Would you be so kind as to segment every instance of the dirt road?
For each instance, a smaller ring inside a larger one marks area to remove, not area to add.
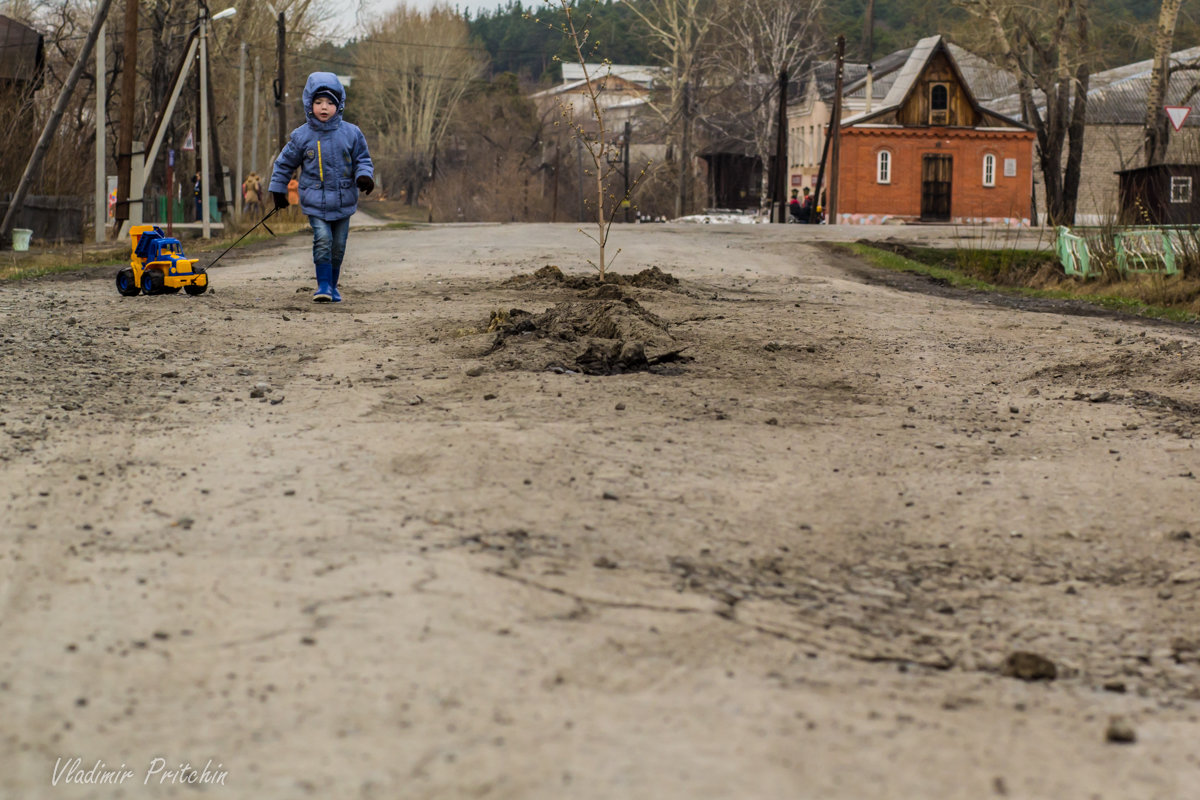
[[[354,232],[339,306],[314,306],[307,240],[227,257],[208,295],[120,299],[109,276],[0,286],[0,796],[18,798],[219,796],[254,798],[1164,798],[1200,797],[1200,466],[1193,437],[1200,425],[1200,348],[1193,328],[1012,307],[881,274],[812,243],[807,226],[635,227],[614,232],[621,274],[657,267],[670,276],[623,288],[576,288],[551,276],[510,281],[550,264],[581,277],[590,251],[572,225],[448,227]],[[102,772],[125,769],[125,781],[97,786]]]

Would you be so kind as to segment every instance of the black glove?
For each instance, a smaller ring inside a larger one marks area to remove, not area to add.
[[[369,195],[373,190],[375,186],[373,179],[368,176],[364,175],[358,177],[356,180],[356,185],[362,192]]]
[[[289,206],[288,195],[284,192],[271,192],[274,201],[274,205],[277,210],[285,209]]]

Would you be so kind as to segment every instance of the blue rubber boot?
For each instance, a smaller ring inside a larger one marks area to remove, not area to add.
[[[331,263],[319,263],[314,266],[318,285],[317,289],[313,296],[313,302],[331,302],[333,298],[331,289],[332,267]]]
[[[340,266],[332,267],[331,280],[330,286],[332,302],[342,302],[342,298],[338,290],[338,286],[340,274]]]

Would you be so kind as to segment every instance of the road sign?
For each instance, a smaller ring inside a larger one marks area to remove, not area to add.
[[[189,130],[181,147],[181,151],[195,151],[194,140],[194,135],[192,130]]]
[[[1191,108],[1182,106],[1163,106],[1175,131],[1179,131],[1190,113]]]

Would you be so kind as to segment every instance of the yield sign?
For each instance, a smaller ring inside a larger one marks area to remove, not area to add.
[[[1183,106],[1163,106],[1175,131],[1179,131],[1190,113],[1191,108]]]

